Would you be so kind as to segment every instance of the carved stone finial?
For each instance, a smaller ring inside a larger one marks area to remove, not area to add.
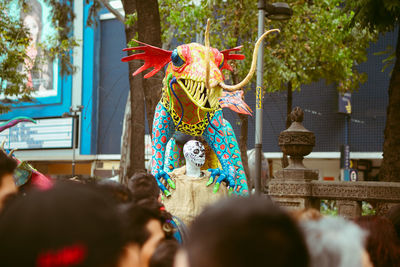
[[[297,122],[302,123],[304,118],[304,113],[300,107],[295,107],[291,113],[290,114],[290,118],[292,122]]]
[[[295,176],[301,174],[308,174],[306,175],[313,179],[315,178],[315,174],[308,175],[309,170],[303,165],[303,157],[311,153],[313,148],[315,144],[315,138],[314,134],[305,128],[302,123],[304,117],[304,113],[300,107],[295,107],[291,113],[290,116],[292,123],[289,128],[280,133],[278,142],[280,147],[283,152],[290,156],[290,162],[289,166],[284,169],[285,174]]]

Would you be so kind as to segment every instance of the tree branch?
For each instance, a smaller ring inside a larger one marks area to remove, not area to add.
[[[112,14],[116,16],[117,19],[123,23],[125,23],[125,21],[124,17],[119,11],[115,9],[109,4],[109,0],[95,0],[103,4],[107,10],[111,12]]]

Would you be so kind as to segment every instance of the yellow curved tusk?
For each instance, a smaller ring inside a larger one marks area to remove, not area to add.
[[[257,41],[254,48],[252,61],[249,73],[247,75],[241,82],[236,85],[226,85],[225,83],[221,82],[219,85],[224,89],[228,91],[234,91],[239,90],[247,84],[249,83],[255,72],[256,68],[257,59],[259,47],[263,39],[270,33],[274,32],[278,32],[279,34],[280,30],[278,29],[273,29],[264,33]]]
[[[4,147],[6,140],[5,138],[1,143],[0,147],[4,152]]]
[[[209,39],[210,21],[210,19],[207,19],[207,24],[205,34],[205,41],[206,53],[205,57],[206,65],[206,72],[205,83],[206,89],[210,90],[211,89],[209,81],[210,75],[210,55],[209,50],[210,46]]]
[[[16,148],[14,149],[13,149],[9,152],[8,156],[12,156],[15,151],[19,149]]]

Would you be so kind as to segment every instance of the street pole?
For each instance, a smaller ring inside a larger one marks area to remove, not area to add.
[[[77,115],[75,111],[74,110],[72,115],[73,123],[73,128],[72,145],[72,153],[73,151],[72,158],[72,177],[75,177],[75,173],[76,157],[75,151],[76,145],[76,131],[77,125],[76,118],[77,120]]]
[[[255,115],[256,119],[255,132],[255,191],[256,196],[261,194],[261,175],[262,135],[262,104],[263,88],[262,90],[263,82],[263,69],[264,45],[263,40],[259,49],[257,62],[256,81],[256,111]],[[258,0],[258,38],[264,33],[265,7],[265,0]]]
[[[83,110],[83,106],[81,105],[75,106],[77,107],[71,106],[70,109],[70,113],[66,112],[61,116],[64,118],[72,118],[73,127],[72,130],[72,177],[75,177],[76,157],[76,149],[77,141],[76,139],[79,132],[77,128],[78,128],[78,124],[77,121],[79,118],[79,113]]]

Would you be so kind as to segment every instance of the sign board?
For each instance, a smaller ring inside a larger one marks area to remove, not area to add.
[[[29,149],[39,149],[62,148],[72,148],[73,128],[73,122],[72,118],[53,118],[51,119],[38,119],[36,124],[29,122],[23,122],[0,133],[0,141],[6,140],[4,148],[7,149],[16,149],[20,150]]]
[[[350,149],[349,145],[342,145],[340,148],[340,168],[342,169],[346,169],[350,168]]]
[[[354,182],[358,180],[358,174],[357,170],[353,169],[341,169],[341,180],[344,181],[349,181]]]
[[[341,113],[346,114],[350,114],[352,113],[351,98],[351,94],[349,93],[345,93],[343,94],[339,93],[338,106],[338,112]]]

